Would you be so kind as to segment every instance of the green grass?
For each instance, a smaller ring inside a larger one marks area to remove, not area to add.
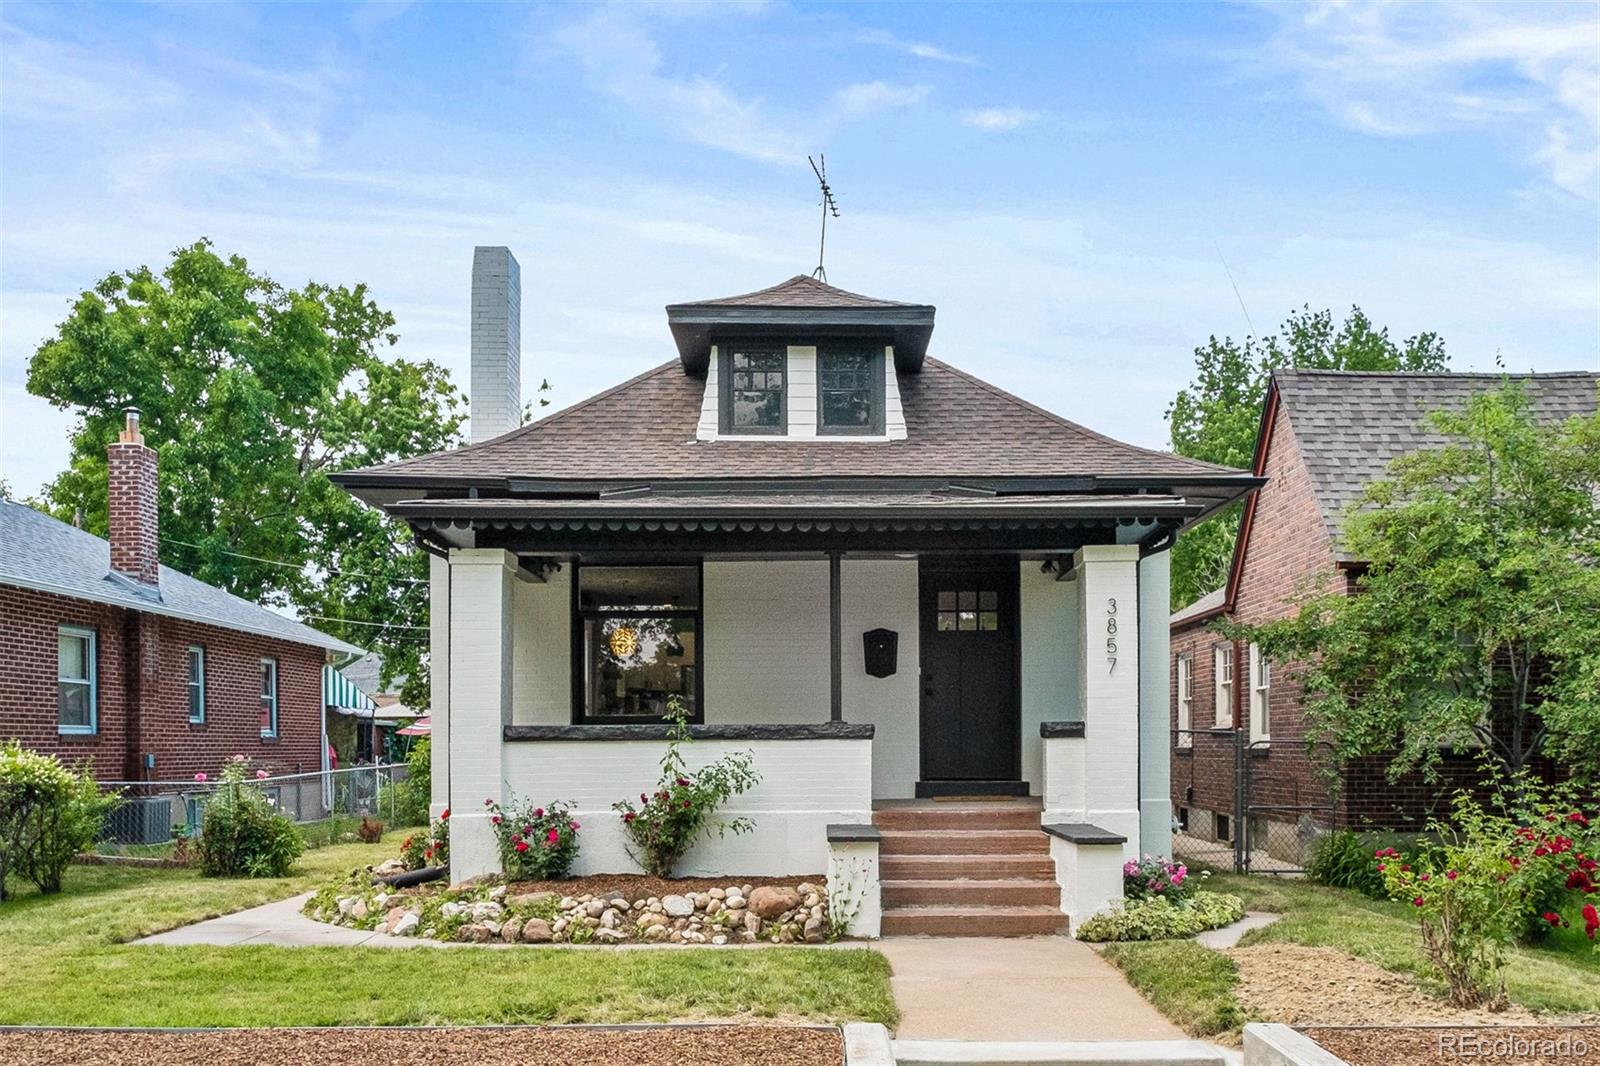
[[[1188,940],[1114,943],[1106,946],[1102,955],[1119,968],[1127,979],[1154,1006],[1186,1032],[1201,1038],[1238,1030],[1247,1019],[1233,993],[1239,977],[1234,963],[1226,956]]]
[[[1401,902],[1371,900],[1356,892],[1315,885],[1301,880],[1220,874],[1210,877],[1207,888],[1241,895],[1249,910],[1278,912],[1284,916],[1273,925],[1247,933],[1240,946],[1277,942],[1332,947],[1391,971],[1408,975],[1433,992],[1442,993],[1443,987],[1422,954],[1417,924],[1411,909]],[[1564,929],[1539,946],[1518,946],[1511,950],[1507,970],[1507,989],[1512,1000],[1534,1011],[1556,1013],[1600,1013],[1600,955],[1579,930]]]
[[[539,1022],[607,1022],[747,1017],[820,1021],[867,1020],[895,1023],[887,960],[870,950],[789,947],[754,950],[671,949],[618,951],[537,949],[499,950],[413,948],[139,947],[126,940],[289,896],[394,853],[402,834],[394,833],[380,845],[337,844],[307,852],[294,875],[279,880],[205,880],[189,869],[73,866],[60,895],[21,894],[0,907],[0,1024],[140,1026],[213,1026]]]

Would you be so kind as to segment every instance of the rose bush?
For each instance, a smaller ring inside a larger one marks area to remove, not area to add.
[[[432,866],[449,867],[449,834],[448,827],[450,812],[448,808],[441,812],[440,817],[433,821],[427,832],[414,833],[405,838],[401,846],[401,860],[408,871]]]
[[[213,877],[284,877],[306,847],[302,835],[291,820],[278,812],[256,782],[265,775],[263,771],[252,772],[247,757],[236,754],[223,768],[218,789],[205,800],[195,852],[202,875]]]
[[[577,855],[579,823],[571,817],[571,805],[558,800],[540,808],[528,802],[503,806],[491,799],[484,800],[498,842],[503,872],[509,880],[550,880],[566,877]]]
[[[1184,864],[1146,853],[1141,860],[1128,860],[1123,867],[1124,897],[1131,900],[1159,897],[1180,901],[1189,898],[1194,892],[1194,882]]]
[[[679,747],[692,741],[682,703],[674,697],[669,703],[668,746],[660,762],[661,773],[653,792],[640,793],[638,806],[626,799],[612,805],[620,813],[626,834],[633,843],[630,853],[649,875],[669,878],[676,863],[701,834],[748,833],[755,825],[748,817],[713,822],[712,813],[730,798],[748,790],[761,780],[749,752],[730,754],[696,771],[688,770]]]
[[[1554,796],[1524,780],[1501,792],[1487,807],[1464,792],[1455,797],[1450,820],[1429,825],[1437,840],[1421,839],[1411,862],[1395,848],[1377,848],[1373,860],[1391,898],[1409,903],[1418,915],[1424,952],[1448,984],[1450,1001],[1457,1006],[1499,1008],[1507,1002],[1503,973],[1507,948],[1535,928],[1549,929],[1572,923],[1563,912],[1574,911],[1592,940],[1600,928],[1592,902],[1579,902],[1598,891],[1592,820],[1563,796]]]

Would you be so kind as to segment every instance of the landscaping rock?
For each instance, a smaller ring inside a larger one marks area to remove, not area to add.
[[[516,943],[520,937],[523,923],[521,919],[513,917],[506,920],[502,926],[500,933],[501,939],[507,943]]]
[[[762,920],[759,915],[753,912],[750,912],[745,915],[744,922],[747,932],[753,936],[759,935],[762,924]]]
[[[688,917],[694,913],[695,905],[693,901],[683,895],[669,895],[660,900],[666,914],[675,918]]]
[[[647,941],[661,941],[666,939],[668,935],[668,931],[665,925],[657,924],[645,928],[642,934]]]
[[[776,917],[800,905],[802,898],[799,892],[794,889],[771,886],[763,886],[753,890],[747,897],[750,911],[757,916],[764,919]]]
[[[806,942],[811,943],[821,942],[824,938],[822,920],[818,917],[811,917],[804,923],[803,936]]]
[[[605,904],[598,900],[590,899],[584,904],[584,910],[588,917],[593,918],[597,918],[602,914],[605,909]]]
[[[507,906],[514,909],[530,909],[557,898],[557,893],[546,890],[536,892],[515,894],[506,897],[504,901]]]
[[[550,923],[538,918],[529,918],[522,925],[520,933],[521,940],[526,943],[545,943],[553,940],[553,929]]]
[[[488,928],[481,924],[472,923],[461,926],[457,931],[456,938],[460,942],[483,943],[491,939],[491,934]]]
[[[420,923],[420,917],[416,914],[406,911],[390,930],[391,934],[397,936],[409,936],[415,933]]]
[[[350,917],[359,920],[364,920],[370,913],[368,904],[365,899],[357,898],[352,906],[350,913]]]
[[[618,926],[619,918],[619,913],[617,909],[613,907],[607,907],[600,916],[600,923],[603,928],[614,929]]]
[[[390,909],[385,915],[383,924],[385,932],[393,933],[395,926],[399,923],[400,919],[409,913],[404,907],[396,907]]]
[[[505,912],[501,903],[493,901],[481,901],[472,905],[471,916],[475,922],[482,922],[488,920],[500,920]]]
[[[665,927],[668,923],[668,919],[664,915],[656,913],[646,913],[639,918],[637,923],[640,928],[645,929]]]
[[[626,934],[620,930],[609,928],[602,928],[596,931],[595,936],[596,940],[613,943],[627,939]]]

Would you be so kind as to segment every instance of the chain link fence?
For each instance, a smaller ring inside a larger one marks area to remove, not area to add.
[[[266,777],[249,783],[262,791],[275,808],[300,826],[308,846],[314,847],[352,837],[362,818],[372,818],[393,826],[399,800],[395,786],[407,778],[405,764],[374,764],[324,771]],[[177,839],[195,835],[203,821],[205,805],[221,786],[219,781],[102,781],[101,790],[119,793],[123,801],[109,815],[96,850],[99,854],[160,857],[169,852]]]

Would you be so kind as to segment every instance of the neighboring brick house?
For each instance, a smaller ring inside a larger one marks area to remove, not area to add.
[[[1349,592],[1361,562],[1339,550],[1338,525],[1347,508],[1400,455],[1445,443],[1424,421],[1430,411],[1458,407],[1473,394],[1500,387],[1501,374],[1393,373],[1275,370],[1263,408],[1252,472],[1269,480],[1248,499],[1227,585],[1171,616],[1173,767],[1171,778],[1174,809],[1191,838],[1231,842],[1244,807],[1254,808],[1255,825],[1296,823],[1297,832],[1269,832],[1274,852],[1294,850],[1310,830],[1335,825],[1416,826],[1460,784],[1476,780],[1476,759],[1466,752],[1446,755],[1437,784],[1415,777],[1388,782],[1385,757],[1364,758],[1338,768],[1332,789],[1307,753],[1301,689],[1290,670],[1263,661],[1252,646],[1229,642],[1211,626],[1220,617],[1253,624],[1284,616],[1304,589],[1319,587]],[[1540,419],[1552,422],[1595,411],[1600,374],[1576,372],[1519,376]],[[1242,741],[1247,750],[1246,787],[1237,788],[1236,748]]]
[[[216,768],[235,753],[274,773],[312,772],[323,768],[323,667],[333,655],[360,654],[361,649],[158,564],[156,453],[143,444],[134,411],[127,427],[109,450],[109,542],[17,502],[0,501],[0,720],[0,737],[90,768],[99,780],[182,780]]]

